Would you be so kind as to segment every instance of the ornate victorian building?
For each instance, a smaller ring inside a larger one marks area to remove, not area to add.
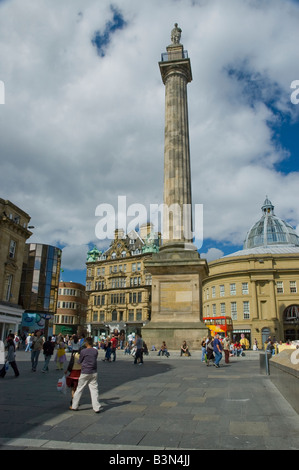
[[[126,334],[139,331],[150,320],[151,312],[151,276],[146,270],[144,266],[145,261],[149,260],[154,252],[159,251],[160,238],[151,232],[151,226],[147,224],[140,228],[139,234],[134,229],[126,236],[122,230],[115,230],[115,237],[107,251],[101,252],[96,247],[88,252],[86,264],[87,266],[86,291],[88,295],[87,330],[93,336],[107,335],[115,329]]]

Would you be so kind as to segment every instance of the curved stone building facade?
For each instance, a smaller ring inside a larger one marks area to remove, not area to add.
[[[57,311],[54,318],[54,333],[57,334],[59,333],[67,335],[77,334],[78,335],[82,334],[85,330],[86,319],[88,298],[85,290],[85,286],[79,283],[73,282],[68,282],[60,281],[59,286],[58,294]]]
[[[233,334],[238,340],[242,333],[247,337],[252,348],[255,338],[260,348],[268,336],[282,341],[299,339],[299,296],[298,292],[299,276],[299,238],[293,228],[274,214],[274,207],[267,197],[262,207],[262,216],[257,223],[252,226],[245,238],[243,250],[231,254],[209,263],[209,275],[203,282],[203,316],[216,316],[225,315],[231,317],[233,322]]]

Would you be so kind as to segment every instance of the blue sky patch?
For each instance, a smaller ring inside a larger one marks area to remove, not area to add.
[[[111,41],[111,37],[116,31],[124,28],[127,24],[123,16],[119,10],[113,6],[110,6],[111,10],[113,14],[112,20],[107,22],[105,28],[104,32],[96,31],[92,40],[92,44],[97,48],[98,55],[101,57],[105,57],[107,47]]]

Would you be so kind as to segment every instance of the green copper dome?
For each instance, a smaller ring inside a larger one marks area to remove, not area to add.
[[[87,256],[86,262],[93,262],[97,261],[102,253],[102,252],[97,249],[95,245],[94,248],[88,251]]]
[[[263,206],[261,207],[263,215],[259,221],[253,225],[247,234],[244,243],[243,250],[262,246],[277,245],[286,245],[299,246],[299,236],[297,235],[295,230],[291,225],[277,217],[274,213],[274,207],[269,199],[266,196]]]

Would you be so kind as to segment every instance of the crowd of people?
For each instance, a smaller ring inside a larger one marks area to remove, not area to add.
[[[218,369],[220,366],[220,362],[224,356],[225,363],[228,364],[230,357],[236,357],[245,356],[245,351],[249,346],[248,340],[244,337],[241,338],[240,341],[232,341],[229,336],[223,336],[216,334],[212,337],[203,338],[201,345],[202,350],[202,354],[201,361],[206,363],[207,366],[209,366],[211,361]],[[257,343],[255,339],[256,348],[257,347]]]
[[[87,341],[83,333],[80,337],[74,334],[65,336],[61,334],[44,337],[40,329],[31,334],[23,334],[21,335],[10,333],[6,339],[5,343],[6,351],[6,362],[0,373],[0,377],[4,377],[10,364],[16,378],[20,375],[16,361],[16,351],[23,348],[25,352],[31,352],[31,367],[33,372],[36,372],[41,352],[44,356],[44,362],[41,372],[46,374],[49,370],[49,364],[52,357],[57,370],[64,371],[67,360],[67,352],[71,353],[71,362],[76,364],[74,373],[68,380],[74,389],[79,370],[78,359],[81,351]],[[92,348],[96,350],[104,350],[105,354],[103,360],[105,362],[115,362],[117,357],[117,351],[122,351],[124,355],[129,355],[133,357],[133,364],[143,365],[143,356],[149,354],[148,348],[141,335],[129,334],[126,341],[125,334],[119,334],[116,329],[110,336],[95,341],[89,339],[92,343]],[[233,340],[228,336],[223,337],[216,333],[214,337],[203,338],[201,345],[202,353],[201,360],[208,366],[212,363],[216,368],[220,367],[220,362],[224,356],[225,363],[228,364],[231,357],[241,357],[245,355],[245,351],[249,348],[249,342],[245,335],[241,335],[240,341]],[[264,348],[273,355],[277,352],[278,342],[269,337]],[[171,357],[166,342],[162,341],[160,348],[158,348],[157,356],[162,356]],[[180,356],[191,356],[187,342],[183,341],[180,348]],[[253,345],[253,350],[259,350],[256,338]],[[156,347],[152,346],[151,351],[157,351]]]

